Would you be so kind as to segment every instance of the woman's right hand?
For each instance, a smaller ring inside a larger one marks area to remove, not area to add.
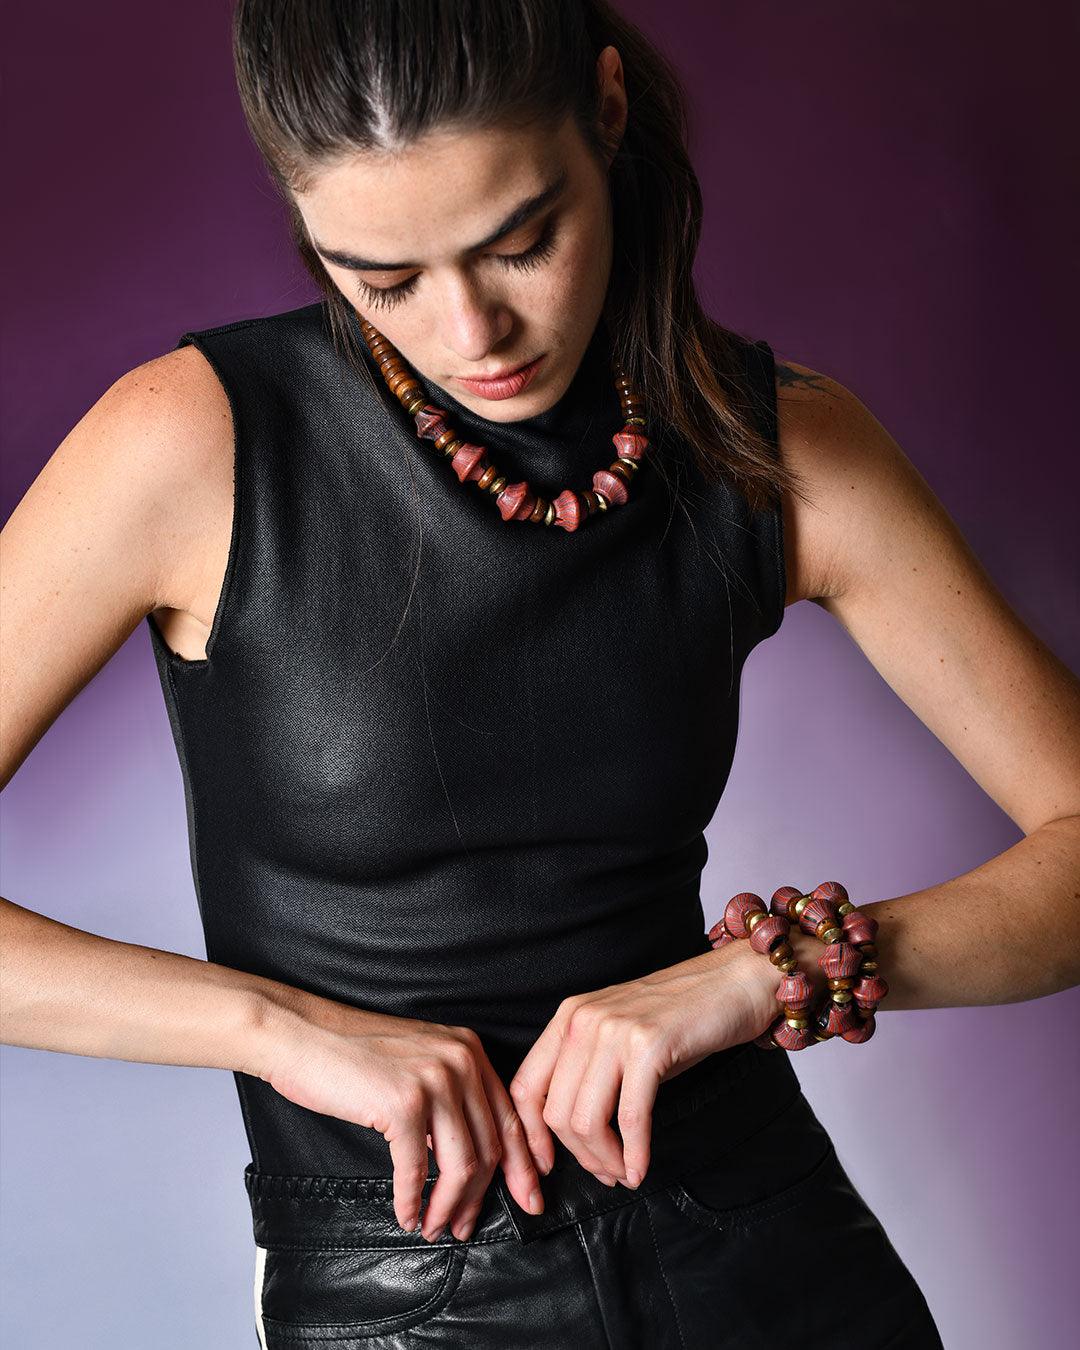
[[[387,1015],[357,1008],[289,988],[284,1016],[270,1018],[267,1066],[257,1074],[284,1097],[308,1109],[378,1130],[388,1142],[393,1166],[394,1214],[405,1231],[414,1231],[420,1216],[422,1190],[427,1176],[429,1141],[440,1173],[428,1199],[422,1235],[431,1242],[449,1225],[456,1238],[465,1239],[471,1232],[497,1164],[501,1166],[514,1199],[527,1212],[542,1213],[539,1177],[527,1144],[524,1128],[507,1090],[495,1072],[477,1034],[469,1028]]]

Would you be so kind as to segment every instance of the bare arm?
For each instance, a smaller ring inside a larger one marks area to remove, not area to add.
[[[1027,837],[970,872],[920,891],[861,906],[880,922],[881,965],[891,990],[881,1010],[1003,1003],[1038,998],[1080,982],[1080,683],[1010,609],[942,507],[910,462],[862,404],[834,381],[789,364],[778,371],[782,452],[809,485],[811,502],[787,502],[788,603],[810,598],[837,619],[887,682]]]

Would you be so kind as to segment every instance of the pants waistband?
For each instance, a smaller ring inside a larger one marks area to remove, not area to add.
[[[680,1090],[658,1093],[653,1113],[649,1167],[638,1189],[604,1186],[554,1135],[555,1161],[551,1172],[540,1180],[546,1209],[536,1217],[521,1209],[510,1193],[502,1170],[496,1170],[469,1242],[515,1238],[524,1243],[618,1207],[664,1187],[738,1146],[790,1106],[801,1091],[787,1053],[762,1050],[750,1044],[709,1057],[661,1087]],[[276,1175],[259,1172],[250,1164],[244,1174],[253,1217],[256,1244],[275,1247],[384,1246],[429,1245],[419,1233],[405,1234],[393,1213],[393,1177],[357,1178]],[[426,1180],[421,1199],[425,1206],[438,1172]],[[458,1243],[448,1228],[439,1243]],[[610,1122],[618,1134],[616,1117]]]

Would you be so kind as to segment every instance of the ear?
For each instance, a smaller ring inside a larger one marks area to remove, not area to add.
[[[614,158],[624,134],[627,120],[628,104],[621,58],[615,46],[608,45],[601,52],[597,61],[597,75],[600,130],[605,143],[609,147],[608,158],[609,162]]]

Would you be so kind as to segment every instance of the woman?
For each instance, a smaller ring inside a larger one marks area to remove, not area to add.
[[[330,1320],[360,1336],[440,1333],[460,1345],[542,1324],[552,1345],[599,1334],[599,1313],[557,1265],[575,1250],[573,1232],[533,1250],[532,1279],[481,1263],[527,1222],[488,1187],[497,1169],[523,1212],[544,1171],[564,1185],[579,1169],[636,1190],[632,1167],[654,1183],[652,1103],[694,1100],[695,1067],[754,1039],[775,1015],[773,971],[743,944],[713,954],[692,938],[697,837],[676,838],[704,798],[722,788],[739,663],[776,625],[783,600],[820,599],[946,742],[975,742],[961,756],[1029,831],[1029,841],[956,882],[876,907],[893,1008],[1033,997],[1075,981],[1074,949],[1050,972],[1033,974],[1035,943],[956,981],[955,963],[982,948],[978,928],[940,920],[941,904],[1029,888],[1036,867],[1045,904],[1064,908],[1077,853],[1066,793],[1075,759],[1076,687],[1003,608],[927,491],[857,402],[804,367],[779,369],[781,465],[772,465],[762,349],[716,345],[693,373],[724,372],[726,397],[689,410],[742,452],[725,467],[740,494],[698,480],[674,437],[631,483],[628,503],[568,535],[485,517],[436,463],[402,457],[355,372],[333,366],[328,339],[309,312],[245,330],[211,333],[125,380],[80,428],[11,526],[11,567],[43,576],[23,541],[57,529],[46,500],[102,438],[145,455],[147,427],[173,471],[206,484],[205,513],[161,516],[178,487],[121,466],[137,493],[111,541],[93,576],[110,578],[109,616],[154,612],[152,632],[189,781],[212,966],[101,948],[93,969],[82,942],[12,909],[12,1040],[72,1051],[238,1068],[256,1166],[251,1187],[261,1237],[260,1332],[268,1345]],[[630,130],[623,68],[649,59],[607,13],[593,16],[619,42],[552,40],[583,58],[575,105],[559,108],[540,28],[518,87],[485,88],[483,62],[442,90],[410,51],[372,110],[365,144],[354,103],[350,144],[333,126],[324,82],[334,25],[298,35],[268,6],[242,6],[238,31],[242,87],[252,126],[294,201],[300,242],[337,312],[342,342],[365,335],[337,296],[356,301],[456,421],[546,482],[584,457],[584,432],[604,407],[593,378],[606,364],[604,320],[634,322],[635,276],[666,258],[646,219],[620,236],[616,218],[633,207],[626,166],[656,165]],[[684,1273],[666,1305],[621,1303],[599,1279],[602,1316],[617,1344],[704,1333],[701,1271],[721,1271],[724,1240],[679,1249],[715,1208],[760,1214],[827,1176],[837,1225],[872,1234],[801,1105],[759,1119],[756,1193],[723,1159],[688,1183],[578,1214],[589,1260],[638,1259],[667,1202],[664,1256]],[[380,1229],[407,1278],[288,1258],[283,1226],[301,1227],[312,1250],[335,1228],[328,1204],[386,1219],[389,1186],[281,1187],[279,1175],[390,1179],[374,1130],[390,1148],[393,1219],[409,1230],[425,1198],[424,1239],[455,1238],[431,1256]],[[57,668],[72,688],[86,662],[77,615],[94,627],[93,594],[73,592],[53,667],[14,663],[15,766],[57,709]],[[613,820],[603,841],[578,838],[545,876],[556,788],[546,760],[558,751],[571,802],[586,782]],[[906,1309],[909,1344],[934,1344],[932,1324],[881,1240],[867,1268],[883,1338]],[[649,312],[626,354],[632,381],[679,419],[670,359],[648,362],[660,335]],[[533,961],[566,908],[579,915],[619,861],[623,911],[593,909],[604,946],[580,929]],[[129,1011],[72,1021],[80,972],[115,971]],[[627,577],[716,586],[716,612],[703,591],[607,593],[613,548]],[[665,489],[677,568],[640,557]],[[680,904],[658,931],[650,911],[626,934],[626,891],[654,901],[660,886]],[[28,996],[45,942],[60,999],[45,1017]],[[1043,711],[1023,713],[996,666],[1003,648]],[[788,1324],[771,1308],[758,1328],[777,1341],[829,1312],[823,1302]],[[722,515],[762,497],[771,475],[785,487],[785,511]],[[714,696],[700,678],[723,673],[719,734],[692,721]],[[513,704],[494,737],[494,672],[514,675]],[[998,761],[1023,758],[1048,765],[1043,782],[1017,784]],[[670,752],[679,731],[697,772],[721,772],[686,799],[686,759]],[[680,682],[690,713],[649,706],[665,678]],[[510,1278],[521,1322],[497,1325],[497,1287]],[[472,187],[444,220],[435,186],[454,178]],[[642,613],[672,621],[660,649],[637,630]],[[468,384],[524,359],[531,381]],[[393,62],[392,31],[348,47]],[[574,990],[542,1030],[536,1012],[565,983]],[[443,647],[466,623],[486,636],[482,647]],[[543,894],[566,887],[539,929],[529,932]],[[233,433],[247,450],[232,511]],[[662,788],[641,801],[642,758]],[[684,666],[697,630],[710,658]],[[421,1196],[431,1144],[440,1179]],[[539,709],[563,714],[550,745]],[[825,1319],[817,1343],[840,1344],[841,1331]],[[488,896],[483,913],[461,909],[465,893]],[[633,756],[615,740],[622,725],[639,741]],[[597,985],[577,984],[586,949]],[[508,34],[491,33],[489,52],[505,52]],[[454,926],[431,924],[451,901]],[[616,719],[599,693],[627,703]],[[570,712],[591,711],[577,738]],[[618,1105],[622,1145],[607,1123]],[[573,651],[543,650],[576,635]]]

